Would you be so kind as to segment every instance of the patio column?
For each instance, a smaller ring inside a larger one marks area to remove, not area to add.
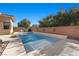
[[[10,20],[10,34],[14,33],[13,32],[13,22],[14,21]]]

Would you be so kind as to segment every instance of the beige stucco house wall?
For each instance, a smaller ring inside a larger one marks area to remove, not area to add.
[[[9,34],[13,33],[13,16],[4,14],[0,14],[0,34]]]

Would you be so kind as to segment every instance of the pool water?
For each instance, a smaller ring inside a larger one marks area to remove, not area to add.
[[[31,51],[38,49],[38,50],[41,49],[42,49],[48,46],[49,45],[50,45],[58,41],[59,40],[53,37],[50,37],[39,33],[35,33],[30,32],[20,35],[19,36],[23,43],[25,48],[28,52]]]

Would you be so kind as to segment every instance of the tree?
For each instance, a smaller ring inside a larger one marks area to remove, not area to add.
[[[30,21],[26,20],[28,19],[24,19],[19,22],[18,23],[18,27],[21,27],[26,28],[30,27]]]
[[[52,25],[51,20],[54,18],[52,17],[54,16],[50,15],[48,16],[45,18],[44,18],[40,21],[39,22],[39,26],[42,27],[51,27]]]
[[[79,9],[77,8],[71,8],[71,9],[64,11],[64,9],[59,11],[57,14],[57,15],[54,16],[50,15],[40,21],[39,22],[39,26],[42,27],[48,27],[61,26],[68,26],[79,25]]]
[[[70,20],[67,13],[65,12],[62,13],[60,10],[59,12],[55,17],[56,22],[56,26],[69,26],[70,24]]]
[[[71,8],[68,13],[69,17],[71,21],[71,25],[78,25],[79,19],[79,9],[77,8]]]

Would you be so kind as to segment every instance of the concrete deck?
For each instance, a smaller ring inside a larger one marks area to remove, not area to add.
[[[60,35],[52,34],[41,33],[39,34],[44,34],[45,35],[54,37],[59,38],[59,41],[51,45],[50,45],[47,47],[41,50],[38,50],[32,51],[26,55],[35,56],[39,56],[37,55],[42,56],[40,55],[45,56],[79,56],[79,41],[70,39],[67,39],[67,36]]]
[[[48,36],[50,36],[54,37],[59,38],[59,42],[58,40],[56,43],[49,45],[43,49],[41,50],[36,49],[32,51],[31,51],[28,53],[26,52],[22,43],[18,38],[10,38],[10,35],[8,35],[0,36],[0,40],[1,39],[4,41],[9,41],[9,43],[3,53],[2,56],[79,56],[79,41],[70,39],[68,39],[66,38],[68,37],[59,35],[53,34],[40,33]],[[43,44],[43,43],[42,42],[42,44]],[[40,44],[40,46],[41,46],[41,45]]]
[[[9,41],[9,42],[7,46],[1,56],[25,56],[26,54],[26,52],[22,43],[18,38],[10,38],[10,35],[2,35],[4,36],[0,36],[0,40],[1,39],[4,41]]]

